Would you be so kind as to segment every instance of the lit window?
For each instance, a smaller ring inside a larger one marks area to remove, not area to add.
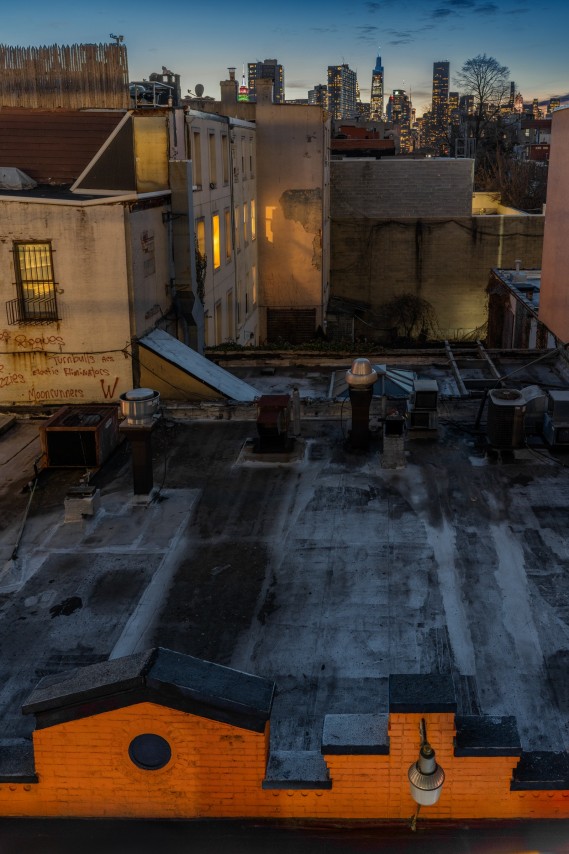
[[[254,240],[256,239],[256,207],[255,200],[251,200],[251,239]]]
[[[243,208],[243,231],[244,243],[247,244],[248,240],[248,203],[244,201]]]
[[[212,217],[212,229],[213,251],[213,263],[214,269],[218,269],[221,265],[220,240],[220,219],[218,214],[214,214]]]
[[[251,269],[252,277],[252,300],[254,306],[257,302],[257,273],[256,266],[252,266],[252,271]]]
[[[12,324],[23,322],[42,322],[58,319],[51,242],[27,242],[25,243],[14,243],[13,250],[18,297],[8,303],[8,322]]]

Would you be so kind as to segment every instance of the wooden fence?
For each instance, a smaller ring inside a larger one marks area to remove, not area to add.
[[[118,44],[76,44],[68,46],[54,45],[38,47],[19,47],[0,45],[0,107],[17,107],[55,109],[104,108],[129,108],[129,82],[126,45]]]

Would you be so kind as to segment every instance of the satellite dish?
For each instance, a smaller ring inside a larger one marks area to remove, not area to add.
[[[197,98],[201,98],[202,97],[204,92],[204,88],[203,84],[198,83],[195,87],[195,93]]]

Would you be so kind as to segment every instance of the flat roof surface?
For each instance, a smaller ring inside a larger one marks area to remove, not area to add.
[[[22,420],[0,437],[0,510],[4,524],[0,536],[0,713],[4,739],[14,743],[29,737],[33,721],[19,710],[41,677],[161,646],[276,681],[271,731],[272,749],[318,750],[324,714],[386,714],[389,674],[451,674],[460,714],[516,715],[523,750],[563,752],[569,748],[569,551],[566,532],[569,509],[569,454],[551,454],[543,445],[490,455],[474,426],[480,400],[441,400],[439,433],[430,440],[409,435],[403,469],[381,469],[378,433],[373,435],[368,452],[351,452],[345,445],[346,421],[326,414],[303,421],[297,455],[288,463],[242,455],[243,445],[257,434],[255,422],[208,420],[186,423],[163,419],[153,435],[157,500],[146,507],[131,502],[131,459],[125,443],[91,481],[101,489],[101,511],[86,522],[64,522],[64,497],[84,472],[70,469],[47,470],[40,476],[15,562],[10,559],[30,497],[24,486],[34,478],[33,462],[38,453],[37,422]],[[518,372],[520,382],[563,379],[542,363],[538,375]],[[423,366],[423,378],[442,369]]]

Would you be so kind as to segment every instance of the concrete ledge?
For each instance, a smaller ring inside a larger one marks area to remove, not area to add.
[[[402,674],[400,675],[391,675],[389,679],[389,711],[397,713],[421,713],[456,712],[456,697],[451,674]]]
[[[379,714],[331,714],[325,716],[323,730],[321,753],[331,755],[389,755],[388,716]]]
[[[459,716],[455,718],[456,731],[454,755],[463,757],[470,756],[520,756],[522,751],[516,720],[514,716],[498,717],[481,715],[483,716]]]
[[[332,789],[332,784],[326,764],[321,754],[316,751],[272,751],[269,757],[265,779],[262,784],[262,789],[299,790],[322,789]]]
[[[511,791],[518,791],[569,790],[569,756],[565,753],[535,751],[522,754],[519,764],[514,770],[513,777],[510,787]]]
[[[16,416],[8,415],[0,415],[0,436],[9,430],[16,422]]]
[[[7,739],[0,741],[0,783],[37,783],[38,779],[35,772],[32,740],[22,739]]]

